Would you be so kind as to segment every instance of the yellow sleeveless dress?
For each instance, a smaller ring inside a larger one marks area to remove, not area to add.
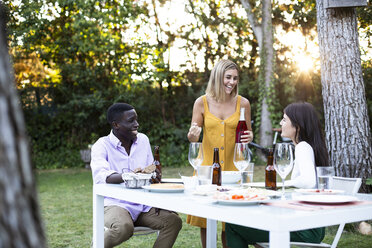
[[[217,117],[211,113],[209,111],[207,100],[205,94],[202,98],[204,106],[204,113],[203,136],[202,144],[203,146],[203,155],[204,159],[202,165],[213,165],[213,158],[214,148],[219,148],[219,152],[220,164],[223,171],[235,171],[237,170],[233,163],[233,158],[234,152],[236,127],[238,123],[240,115],[240,108],[241,96],[238,96],[236,107],[236,111],[230,116],[227,119],[223,120]],[[191,225],[196,226],[203,228],[206,228],[206,219],[194,216],[188,215],[187,218],[187,223]]]

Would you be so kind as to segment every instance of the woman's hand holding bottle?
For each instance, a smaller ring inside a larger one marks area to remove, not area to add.
[[[249,130],[248,129],[247,124],[245,118],[245,108],[240,108],[240,116],[239,121],[236,128],[236,136],[235,143],[247,143],[252,141],[253,139],[253,132]]]
[[[240,138],[240,142],[243,143],[248,143],[252,141],[253,139],[253,132],[248,130],[247,130],[242,134],[241,134]]]

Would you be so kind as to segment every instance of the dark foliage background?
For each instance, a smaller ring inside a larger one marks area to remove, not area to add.
[[[32,147],[32,160],[36,168],[84,167],[84,163],[80,158],[79,150],[85,148],[110,131],[105,115],[107,109],[113,102],[127,102],[134,106],[139,116],[140,131],[148,135],[152,145],[160,145],[162,166],[187,166],[188,142],[186,135],[190,124],[194,99],[204,93],[210,71],[216,61],[222,58],[232,59],[241,67],[239,93],[250,100],[252,108],[252,120],[256,120],[259,94],[257,43],[246,19],[233,10],[241,6],[238,0],[227,1],[218,4],[214,1],[194,3],[190,0],[186,5],[186,12],[193,16],[195,23],[182,25],[175,30],[170,29],[170,24],[160,24],[158,9],[168,1],[153,1],[139,5],[138,1],[130,1],[58,0],[32,1],[24,0],[17,7],[13,1],[4,1],[8,12],[9,45],[13,60],[14,70]],[[289,47],[276,41],[276,60],[275,89],[272,94],[270,103],[275,110],[272,118],[273,126],[278,127],[282,114],[282,110],[288,103],[299,100],[312,102],[319,112],[323,112],[319,71],[300,72],[294,61],[284,55]],[[310,41],[318,38],[310,33],[315,30],[315,7],[313,1],[301,1],[296,4],[282,5],[273,3],[274,24],[288,31],[299,29]],[[178,70],[172,69],[168,56],[169,50],[177,40],[183,40],[185,50],[189,56]],[[372,66],[370,61],[363,61],[363,72],[370,117],[372,112]],[[371,20],[370,8],[359,9],[360,26],[366,30],[362,35],[369,36]],[[131,33],[139,32],[144,25],[150,27],[156,40],[155,44],[148,38],[129,39]],[[196,56],[201,50],[205,54],[202,69],[197,64]],[[294,14],[291,21],[284,18],[284,13]],[[257,137],[259,124],[254,122],[253,128]],[[227,15],[222,15],[225,10],[229,10]]]

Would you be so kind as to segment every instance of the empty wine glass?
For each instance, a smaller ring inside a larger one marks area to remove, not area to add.
[[[196,171],[197,171],[197,167],[200,166],[203,160],[203,154],[202,143],[198,142],[191,142],[189,146],[189,150],[188,157],[189,162],[194,169]]]
[[[278,143],[275,145],[274,156],[274,160],[273,164],[275,169],[282,179],[282,194],[281,199],[285,201],[285,179],[288,174],[289,174],[293,167],[293,148],[291,144],[287,143]]]
[[[243,173],[249,165],[251,159],[250,152],[249,148],[248,143],[237,143],[235,144],[234,153],[234,159],[233,161],[235,166],[239,171],[241,175],[241,181],[240,186],[243,186]]]

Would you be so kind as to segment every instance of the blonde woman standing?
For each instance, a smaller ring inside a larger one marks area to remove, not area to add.
[[[198,142],[200,137],[201,132],[203,129],[203,139],[202,139],[204,158],[202,165],[212,165],[213,161],[213,148],[219,148],[219,154],[222,170],[229,171],[237,170],[233,163],[233,153],[235,142],[235,132],[237,124],[239,120],[241,107],[245,109],[245,118],[248,129],[241,137],[242,142],[249,142],[253,140],[253,134],[251,126],[251,113],[250,102],[245,98],[238,94],[239,73],[238,66],[233,62],[229,60],[220,60],[215,66],[211,73],[206,91],[206,94],[197,98],[194,104],[191,125],[188,134],[188,138],[190,142]],[[193,216],[187,216],[187,223],[191,225],[200,227],[201,240],[204,248],[206,245],[206,219]],[[225,238],[224,225],[221,236],[223,247],[227,247]]]

